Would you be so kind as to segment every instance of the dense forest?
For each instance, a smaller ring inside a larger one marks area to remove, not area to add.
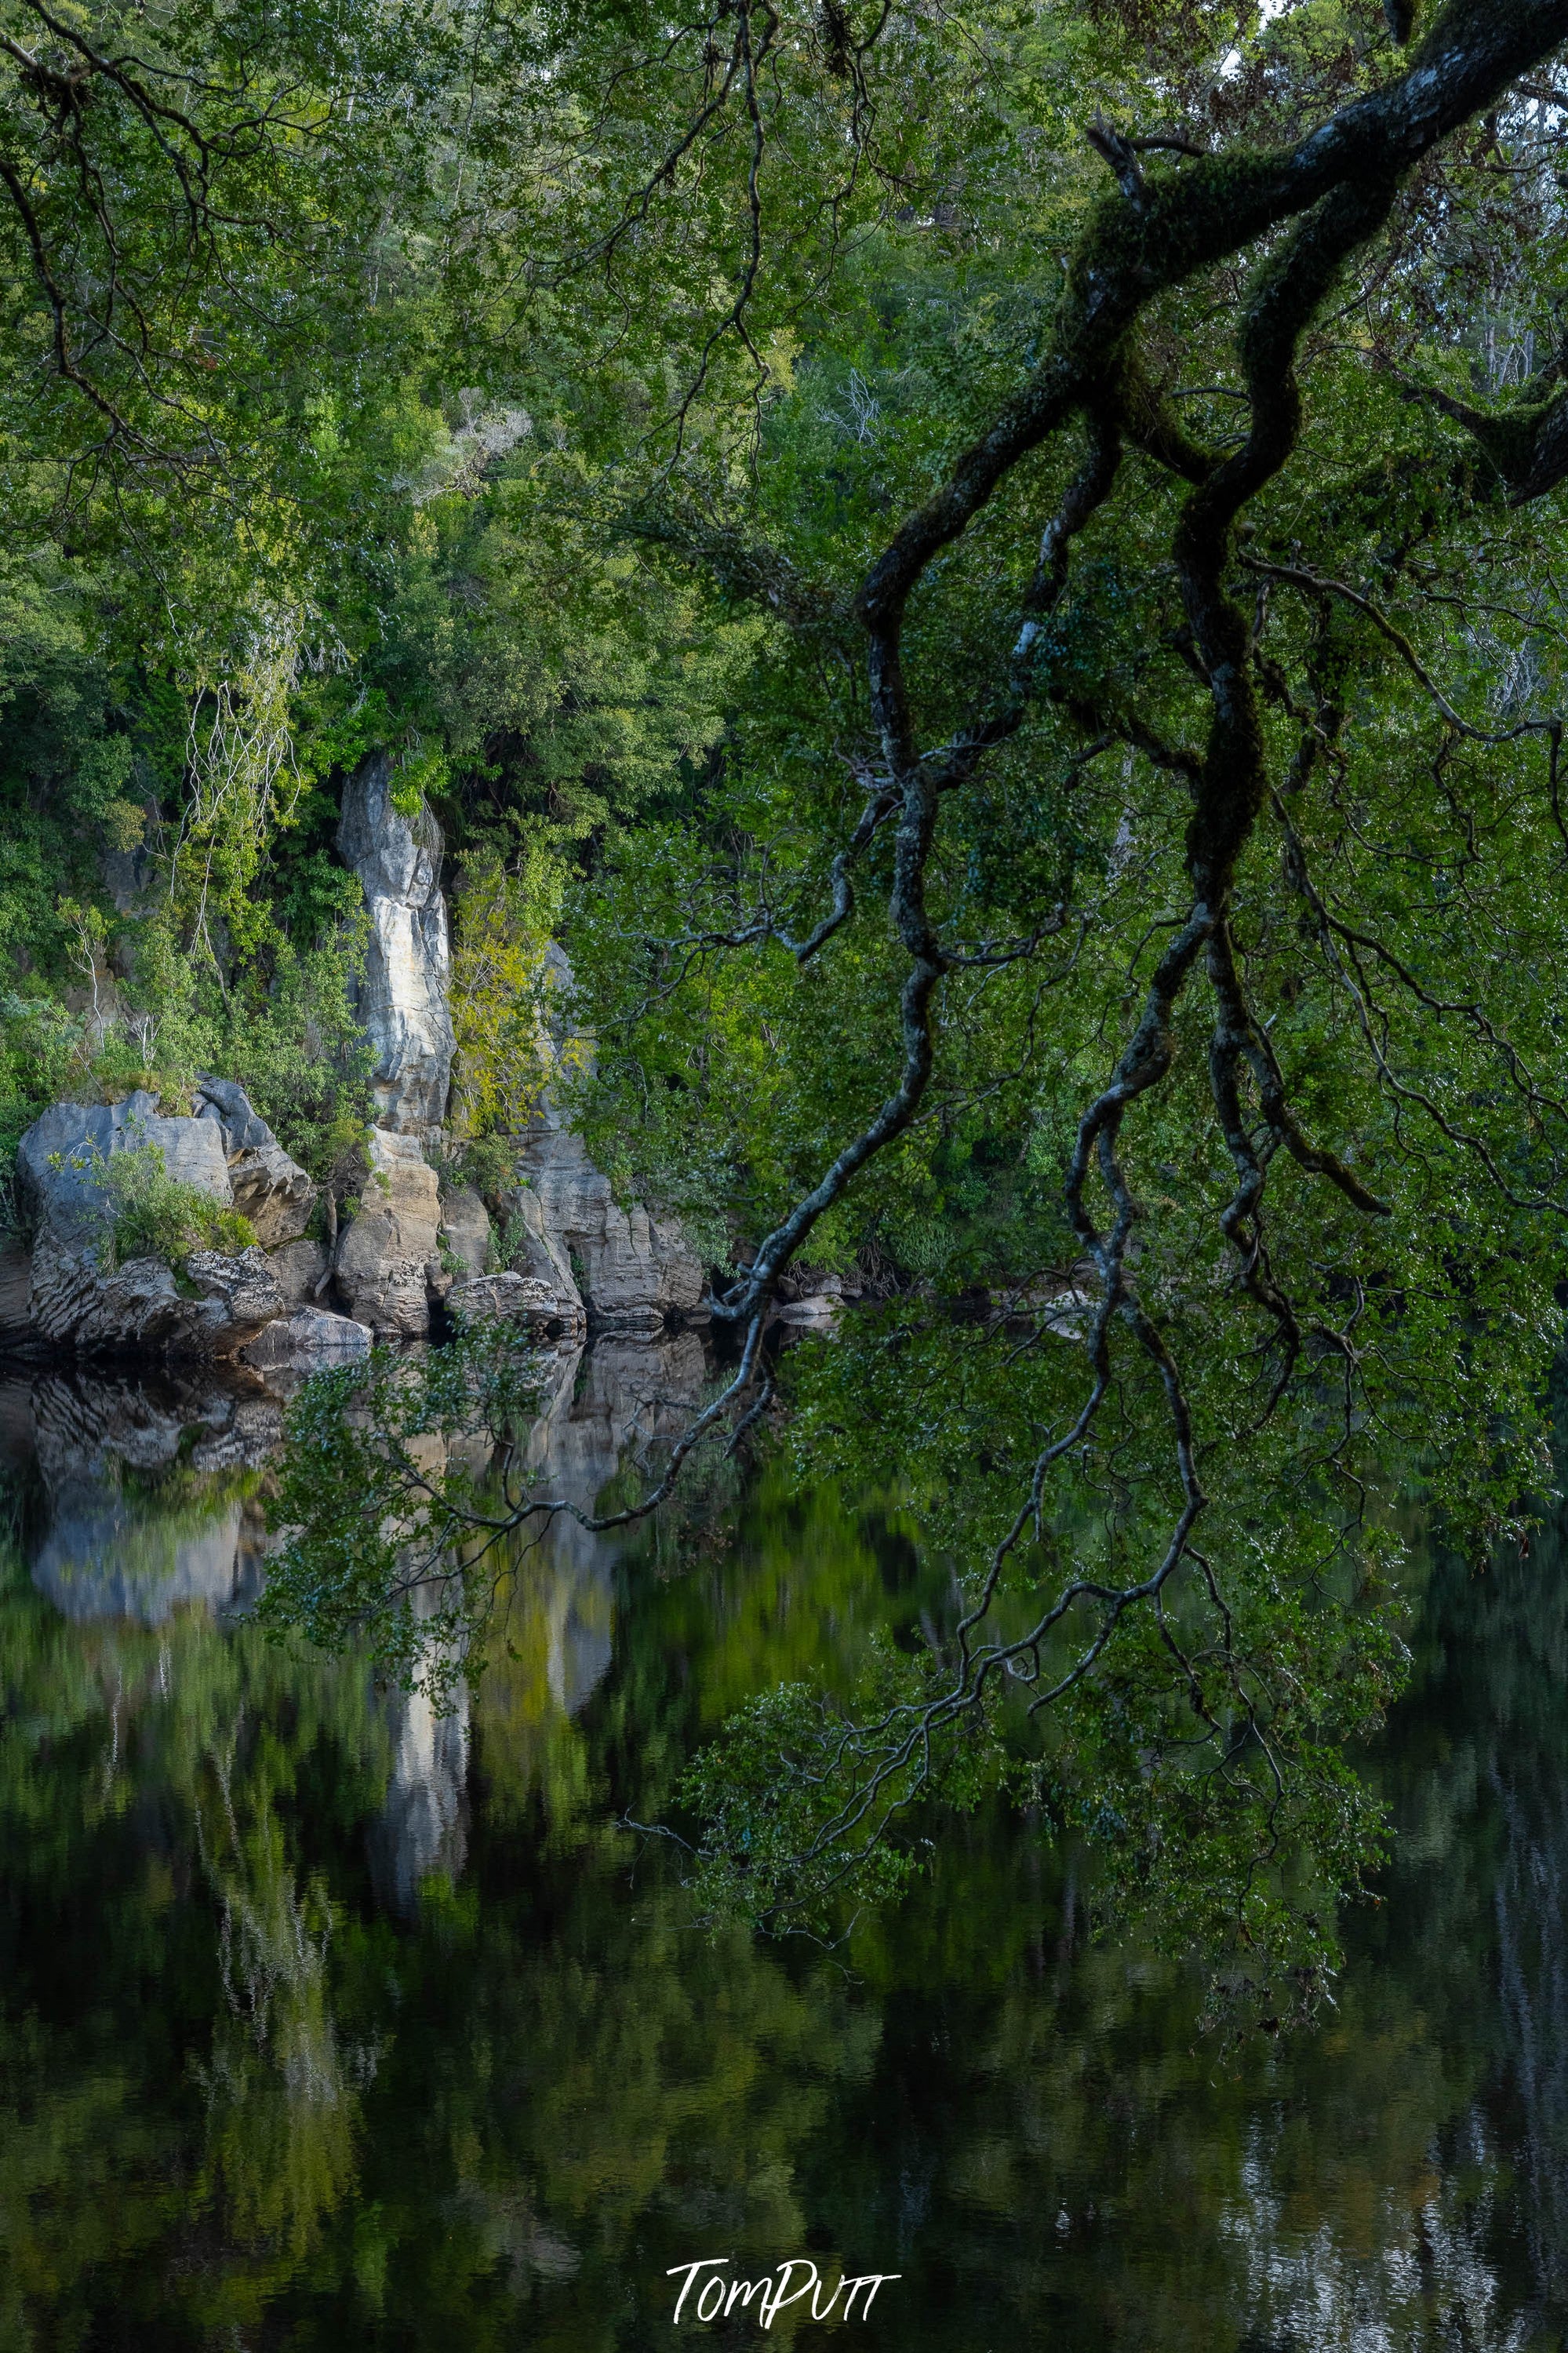
[[[1472,1558],[1531,1519],[1560,1319],[1568,1124],[1557,987],[1568,935],[1559,483],[1568,472],[1568,4],[1552,0],[715,0],[688,18],[642,5],[0,1],[0,468],[8,521],[0,568],[0,1145],[5,1160],[49,1106],[149,1097],[174,1117],[229,1080],[311,1179],[333,1242],[365,1193],[377,1072],[357,1011],[371,944],[362,882],[342,849],[346,793],[373,769],[438,868],[451,923],[452,1089],[420,1145],[497,1223],[545,1081],[618,1195],[676,1220],[704,1267],[722,1368],[700,1412],[591,1519],[651,1517],[650,1545],[692,1543],[759,1455],[801,1483],[892,1494],[964,1598],[952,1631],[877,1644],[847,1691],[800,1680],[749,1695],[667,1802],[706,1904],[821,1932],[915,1868],[935,1814],[1005,1788],[1044,1834],[1100,1848],[1104,1907],[1179,1948],[1219,1942],[1260,2004],[1311,2000],[1337,1954],[1336,1906],[1383,1852],[1383,1813],[1344,1749],[1376,1725],[1405,1673],[1403,1564],[1425,1528]],[[563,1504],[512,1450],[499,1478],[426,1474],[420,1438],[480,1419],[503,1437],[528,1410],[527,1335],[460,1325],[450,1346],[325,1375],[294,1408],[270,1612],[331,1644],[367,1639],[409,1677],[478,1662],[499,1562]],[[224,1240],[163,1196],[120,1206],[168,1257]],[[830,1334],[781,1349],[775,1310],[801,1292],[855,1295]]]

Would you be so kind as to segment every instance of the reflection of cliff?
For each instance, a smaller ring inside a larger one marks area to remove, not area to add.
[[[1388,1779],[1398,1831],[1386,1912],[1403,1928],[1352,1975],[1368,2015],[1353,2040],[1360,2072],[1333,2158],[1318,2149],[1316,2188],[1331,2218],[1309,2222],[1300,2150],[1282,2116],[1253,2126],[1241,2194],[1227,2210],[1225,2227],[1245,2265],[1247,2306],[1262,2345],[1309,2353],[1408,2345],[1501,2353],[1561,2342],[1568,2308],[1568,1591],[1558,1530],[1543,1530],[1529,1555],[1498,1557],[1481,1577],[1456,1559],[1439,1561],[1429,1588],[1417,1686],[1399,1713]],[[1356,2140],[1368,2143],[1359,2212],[1343,2189]],[[1380,2084],[1374,2054],[1399,2047],[1398,2070]],[[1351,2029],[1354,2000],[1343,2000],[1341,2021]]]
[[[1291,2199],[1279,2188],[1279,2154],[1268,2127],[1257,2129],[1243,2166],[1240,2193],[1228,2201],[1219,2227],[1243,2263],[1243,2309],[1256,2328],[1244,2341],[1250,2353],[1392,2353],[1394,2348],[1464,2348],[1464,2353],[1525,2353],[1533,2341],[1489,2256],[1488,2241],[1497,2220],[1500,2153],[1481,2139],[1466,2152],[1478,2189],[1460,2188],[1466,2175],[1432,2167],[1426,2202],[1412,2209],[1390,2184],[1369,2213],[1352,2219],[1342,2212],[1305,2231],[1290,2213]]]
[[[1495,1895],[1501,1999],[1510,2045],[1512,2087],[1521,2110],[1524,2162],[1530,2190],[1528,2220],[1536,2269],[1542,2286],[1561,2296],[1568,2287],[1568,1962],[1565,1869],[1568,1865],[1568,1790],[1560,1780],[1526,1790],[1498,1777],[1495,1786],[1508,1828],[1508,1841]]]
[[[1473,1863],[1469,1876],[1477,1914],[1467,1947],[1471,1971],[1486,1976],[1496,2008],[1496,2046],[1488,2080],[1470,2118],[1472,2142],[1500,2141],[1508,2147],[1512,2173],[1510,2226],[1523,2253],[1537,2314],[1561,2327],[1568,2315],[1568,1725],[1563,1697],[1568,1680],[1568,1583],[1560,1525],[1541,1531],[1529,1556],[1497,1561],[1484,1578],[1466,1578],[1445,1641],[1444,1672],[1449,1686],[1462,1689],[1472,1739],[1457,1746],[1450,1770]],[[1443,1862],[1450,1883],[1463,1851],[1455,1840]]]
[[[74,1621],[122,1620],[160,1626],[183,1604],[224,1616],[248,1605],[260,1590],[268,1540],[259,1507],[244,1501],[223,1473],[259,1468],[279,1441],[277,1401],[204,1375],[188,1379],[161,1372],[142,1381],[84,1370],[43,1375],[6,1391],[15,1452],[35,1451],[44,1506],[27,1554],[34,1585]],[[702,1342],[686,1334],[650,1339],[604,1336],[591,1348],[562,1351],[525,1452],[537,1491],[592,1509],[616,1472],[680,1430],[705,1377]],[[389,1692],[382,1703],[392,1746],[391,1774],[367,1838],[373,1878],[380,1903],[404,1919],[414,1916],[421,1886],[433,1876],[455,1879],[466,1861],[470,1735],[468,1693],[459,1681],[450,1713],[439,1715],[423,1694]],[[606,1672],[612,1654],[613,1572],[621,1540],[595,1535],[563,1514],[518,1550],[518,1603],[542,1630],[546,1705],[569,1716],[579,1710]]]
[[[374,2050],[343,2051],[333,2015],[327,1964],[333,1909],[320,1880],[300,1886],[262,1772],[236,1773],[241,1726],[237,1719],[226,1742],[215,1741],[195,1794],[195,1820],[201,1867],[219,1907],[219,1961],[225,2009],[216,2015],[210,2060],[192,2069],[206,2095],[207,2134],[200,2191],[220,2194],[226,2230],[243,2242],[270,2242],[300,2257],[353,2183],[359,2088],[374,2073]]]
[[[542,1496],[565,1498],[590,1512],[617,1470],[637,1462],[682,1430],[703,1383],[706,1361],[700,1338],[686,1332],[646,1340],[603,1335],[590,1349],[563,1351],[527,1449],[527,1467]],[[559,1514],[521,1559],[519,1581],[543,1602],[548,1624],[548,1683],[558,1707],[572,1715],[583,1705],[609,1667],[612,1645],[613,1568],[624,1538],[590,1533],[567,1514]]]
[[[438,1716],[426,1694],[392,1692],[384,1703],[394,1753],[384,1799],[368,1837],[372,1877],[380,1903],[404,1919],[416,1915],[420,1887],[434,1875],[454,1881],[461,1873],[467,1853],[469,1717],[468,1686],[458,1682],[451,1712]]]
[[[1505,1725],[1488,1758],[1488,1780],[1505,1833],[1493,1891],[1498,1986],[1506,2057],[1506,2100],[1514,2124],[1532,2270],[1541,2294],[1555,2315],[1568,2309],[1568,1741],[1563,1738],[1561,1642],[1538,1662],[1545,1669],[1536,1723]],[[1533,1608],[1520,1613],[1521,1626],[1532,1622],[1536,1651],[1542,1631],[1563,1615],[1562,1564],[1554,1546],[1547,1568],[1552,1591],[1532,1594]],[[1531,1754],[1531,1730],[1548,1736],[1550,1755]]]
[[[700,1339],[688,1334],[650,1339],[602,1336],[591,1348],[563,1348],[551,1368],[544,1402],[526,1441],[526,1468],[537,1493],[568,1499],[590,1512],[618,1469],[679,1430],[703,1382],[705,1361]],[[468,1692],[459,1681],[449,1714],[437,1715],[424,1694],[392,1693],[384,1703],[395,1748],[385,1799],[369,1838],[373,1876],[381,1903],[405,1919],[416,1915],[421,1885],[433,1876],[457,1877],[466,1858],[471,1726]],[[515,1637],[524,1618],[542,1632],[547,1704],[568,1716],[580,1709],[606,1672],[613,1651],[613,1572],[621,1540],[594,1534],[563,1514],[518,1546],[510,1631]]]

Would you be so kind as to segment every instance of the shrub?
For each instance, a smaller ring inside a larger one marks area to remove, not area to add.
[[[12,1181],[16,1148],[21,1135],[47,1106],[65,1094],[79,1074],[83,1023],[62,1005],[47,996],[28,999],[8,992],[0,998],[0,1227],[16,1224],[18,1213]]]
[[[102,1181],[110,1198],[110,1261],[115,1267],[138,1258],[153,1257],[176,1266],[195,1249],[205,1248],[234,1251],[254,1244],[257,1238],[251,1221],[203,1191],[168,1175],[161,1145],[147,1144],[111,1155],[102,1168]]]
[[[458,1133],[477,1139],[491,1133],[513,1134],[526,1128],[555,1069],[556,1051],[550,1034],[553,978],[548,960],[552,926],[559,909],[562,883],[550,860],[536,849],[516,875],[508,871],[496,852],[484,853],[469,864],[458,904],[449,1002],[457,1049],[449,1123]]]

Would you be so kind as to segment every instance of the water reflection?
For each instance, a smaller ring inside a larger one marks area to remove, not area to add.
[[[132,1618],[152,1626],[185,1603],[225,1613],[244,1607],[258,1593],[267,1540],[260,1514],[247,1507],[245,1473],[258,1472],[279,1440],[279,1405],[264,1394],[212,1378],[135,1380],[74,1371],[45,1374],[8,1395],[5,1415],[17,1452],[27,1434],[44,1498],[43,1522],[29,1548],[33,1580],[67,1619]]]
[[[555,1362],[526,1451],[526,1469],[550,1492],[591,1511],[601,1492],[623,1464],[645,1462],[650,1447],[679,1433],[701,1388],[706,1369],[702,1342],[686,1332],[650,1341],[605,1336],[590,1349],[564,1349]],[[551,1696],[566,1715],[575,1715],[608,1671],[612,1657],[613,1569],[624,1540],[593,1533],[564,1514],[552,1521],[540,1546],[549,1581],[547,1681]]]
[[[865,2327],[867,2340],[940,2353],[1039,2342],[1077,2353],[1528,2353],[1562,2344],[1568,2313],[1568,1590],[1557,1532],[1481,1577],[1433,1563],[1413,1694],[1370,1766],[1404,1826],[1381,1905],[1358,1916],[1337,2009],[1314,2038],[1226,2058],[1203,2041],[1194,1978],[1083,1940],[1083,1889],[1029,1831],[999,1817],[959,1825],[927,1884],[833,1957],[695,1932],[663,1862],[612,1828],[616,1811],[663,1810],[690,1746],[751,1688],[795,1672],[847,1673],[876,1629],[907,1639],[948,1605],[942,1580],[885,1522],[763,1485],[732,1538],[599,1540],[564,1521],[521,1561],[507,1653],[452,1716],[374,1688],[362,1670],[280,1651],[234,1614],[264,1573],[260,1486],[276,1406],[258,1390],[46,1377],[0,1393],[12,1541],[0,1611],[0,2345],[637,2348],[668,2340],[667,2266],[722,2251],[753,2274],[793,2253],[904,2274]],[[700,1345],[689,1339],[563,1354],[531,1440],[535,1468],[584,1504],[672,1426],[705,1377]]]

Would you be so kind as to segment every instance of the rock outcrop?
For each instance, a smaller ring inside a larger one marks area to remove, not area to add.
[[[138,1258],[110,1271],[101,1264],[101,1246],[89,1239],[64,1238],[45,1229],[35,1246],[29,1306],[33,1326],[47,1339],[88,1350],[152,1352],[205,1356],[231,1355],[283,1311],[282,1296],[264,1252],[255,1246],[235,1254],[208,1250],[191,1252],[179,1277],[159,1259]]]
[[[300,1239],[269,1250],[268,1259],[282,1294],[285,1314],[316,1303],[325,1289],[329,1265],[329,1252],[325,1244],[317,1240]]]
[[[426,809],[411,819],[400,814],[391,801],[395,772],[389,756],[380,753],[360,763],[344,791],[337,844],[341,855],[360,878],[371,925],[366,974],[359,992],[357,1014],[377,1053],[373,1082],[381,1124],[395,1131],[423,1131],[438,1124],[445,1115],[455,1043],[447,999],[450,961],[447,911],[440,889],[441,836],[435,820]]]
[[[24,1134],[17,1149],[17,1181],[24,1203],[39,1220],[62,1225],[100,1220],[110,1202],[102,1179],[104,1166],[117,1154],[155,1145],[162,1151],[165,1173],[231,1208],[234,1198],[221,1129],[204,1120],[160,1116],[156,1096],[140,1090],[115,1105],[56,1103]]]
[[[549,1291],[556,1301],[556,1316],[565,1331],[580,1337],[587,1333],[587,1313],[576,1284],[566,1243],[550,1229],[539,1195],[524,1183],[510,1198],[511,1219],[508,1221],[511,1252],[517,1270]]]
[[[367,1142],[369,1172],[357,1213],[340,1236],[335,1268],[336,1284],[352,1317],[382,1336],[418,1337],[429,1331],[429,1284],[442,1274],[438,1254],[439,1208],[437,1173],[426,1163],[416,1136],[374,1129]]]
[[[200,1356],[229,1355],[282,1310],[282,1294],[264,1252],[258,1246],[237,1252],[194,1251],[179,1274],[155,1258],[138,1258],[114,1268],[108,1263],[107,1222],[111,1205],[104,1171],[115,1155],[152,1145],[162,1150],[166,1173],[231,1207],[233,1197],[221,1127],[205,1119],[161,1117],[153,1096],[140,1092],[114,1106],[56,1104],[22,1136],[17,1156],[18,1186],[37,1225],[27,1312],[32,1328],[46,1340],[101,1351],[127,1349]]]
[[[314,1206],[317,1188],[306,1171],[291,1159],[237,1083],[207,1076],[199,1082],[195,1110],[199,1119],[216,1125],[222,1134],[234,1206],[254,1225],[258,1244],[267,1249],[292,1241],[304,1233]]]
[[[440,1203],[440,1239],[447,1250],[460,1262],[467,1277],[481,1276],[486,1271],[491,1242],[491,1224],[487,1209],[478,1192],[468,1186],[456,1186],[443,1192]]]
[[[705,1288],[704,1272],[678,1220],[634,1202],[624,1210],[615,1201],[609,1180],[593,1165],[580,1138],[567,1130],[548,1103],[522,1142],[520,1166],[527,1186],[518,1198],[524,1219],[537,1207],[541,1243],[566,1260],[592,1327],[629,1332],[657,1332],[669,1318],[691,1318],[700,1308]]]
[[[553,1285],[563,1304],[575,1298],[582,1313],[583,1327],[652,1335],[672,1320],[701,1320],[705,1274],[677,1219],[635,1201],[623,1209],[616,1201],[609,1180],[593,1163],[581,1139],[565,1125],[554,1082],[546,1087],[534,1119],[520,1142],[518,1172],[522,1183],[509,1205],[515,1214],[512,1256],[526,1258],[526,1272]],[[591,1067],[594,1041],[573,1024],[573,972],[564,953],[553,944],[548,951],[547,1001],[552,1008],[545,1046],[557,1075]]]

